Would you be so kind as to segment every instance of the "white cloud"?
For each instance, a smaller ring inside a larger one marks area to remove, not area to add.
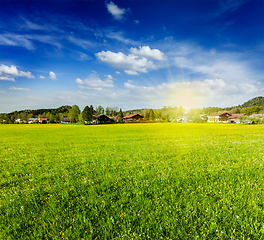
[[[125,85],[124,86],[129,89],[134,89],[137,87],[128,82],[127,82],[123,84]]]
[[[69,40],[67,41],[71,41],[69,42],[73,43],[78,46],[84,49],[87,49],[88,47],[92,47],[95,45],[91,42],[83,39],[79,39],[75,37],[71,36],[70,36],[66,38]]]
[[[23,35],[15,34],[11,34],[7,33],[9,34],[1,34],[0,37],[0,45],[14,46],[18,46],[23,47],[29,50],[33,50],[34,48],[33,43],[24,36]]]
[[[150,47],[148,46],[140,46],[139,49],[135,48],[131,48],[130,51],[133,54],[137,56],[146,57],[144,58],[159,60],[164,60],[166,59],[164,53],[157,49],[150,49]]]
[[[128,81],[123,86],[128,90],[127,95],[128,100],[130,96],[134,99],[141,99],[139,105],[145,104],[145,106],[152,107],[161,107],[161,103],[164,106],[182,106],[187,109],[194,108],[200,108],[208,106],[218,106],[222,107],[233,106],[244,102],[253,97],[258,96],[263,94],[264,88],[261,89],[253,84],[248,84],[244,83],[236,84],[229,83],[221,79],[206,79],[202,81],[188,81],[180,82],[162,83],[156,86],[137,86]]]
[[[120,8],[115,4],[111,1],[110,3],[106,4],[107,9],[109,13],[113,15],[113,17],[117,20],[122,20],[123,18],[123,16],[127,10],[123,8]]]
[[[39,75],[37,76],[41,79],[45,79],[47,78],[41,75]]]
[[[105,36],[108,38],[112,39],[117,40],[125,44],[136,45],[138,44],[138,42],[130,39],[128,39],[123,36],[124,34],[122,32],[118,32],[108,31]]]
[[[112,80],[111,79],[112,76],[110,75],[108,75],[106,80],[102,80],[95,74],[91,74],[84,80],[79,79],[81,78],[77,78],[75,82],[80,85],[78,87],[81,89],[101,90],[103,88],[110,88],[114,87],[114,84]]]
[[[138,20],[134,20],[135,23],[138,24],[141,22]]]
[[[79,60],[82,61],[90,60],[91,58],[91,57],[84,53],[80,53],[80,57]]]
[[[30,89],[26,88],[13,87],[9,87],[9,90],[22,91],[30,91]]]
[[[53,71],[50,71],[49,74],[49,78],[53,80],[57,80],[56,75]]]
[[[56,37],[48,35],[39,35],[36,34],[32,35],[24,35],[25,38],[28,39],[37,41],[48,44],[55,46],[59,48],[61,48],[61,44],[58,42]]]
[[[123,71],[129,75],[139,75],[138,72],[131,70],[125,70]]]
[[[108,79],[112,80],[114,78],[110,75],[105,75]]]
[[[46,31],[50,31],[63,32],[63,31],[56,27],[56,24],[46,24],[42,25],[31,21],[23,16],[20,16],[20,19],[18,21],[18,27],[22,29],[23,31],[28,30]],[[38,19],[41,23],[46,22],[47,18],[43,19],[38,18]],[[25,23],[21,23],[21,18],[24,22]],[[37,19],[35,17],[34,21]]]
[[[26,23],[22,25],[23,28],[26,29],[24,28],[31,30],[41,30],[48,31],[49,29],[49,27],[37,24],[32,22],[27,19],[23,18],[23,19],[25,22]]]
[[[246,79],[249,79],[247,81],[252,83],[258,81],[263,78],[259,70],[252,65],[252,61],[247,56],[255,56],[256,59],[260,60],[258,55],[254,55],[250,51],[242,53],[240,52],[230,52],[217,50],[213,49],[205,49],[201,46],[197,46],[194,44],[170,41],[165,47],[163,44],[163,51],[165,52],[168,59],[165,63],[170,65],[175,66],[181,76],[181,80],[191,79],[195,79],[195,78],[199,80],[207,78],[208,79],[224,79],[227,83],[231,82],[238,84]],[[163,67],[160,64],[159,67]]]
[[[0,80],[6,81],[10,81],[15,82],[15,79],[12,77],[2,76],[1,75]]]
[[[116,74],[122,74],[118,71],[115,71]]]
[[[55,46],[59,48],[61,47],[61,45],[57,40],[55,37],[47,35],[40,35],[34,34],[32,35],[28,34],[24,35],[9,33],[5,33],[7,34],[0,34],[0,45],[14,46],[18,46],[23,47],[29,50],[34,50],[35,48],[33,43],[32,40],[38,41],[40,42],[49,44]]]
[[[116,53],[109,51],[102,51],[96,54],[95,54],[98,59],[108,64],[113,67],[121,69],[124,69],[126,73],[133,73],[134,75],[138,72],[145,73],[147,73],[149,69],[155,69],[156,67],[153,63],[153,62],[143,57],[139,57],[132,54],[126,55],[121,52]]]
[[[27,71],[28,72],[21,71],[16,68],[16,66],[11,65],[11,67],[7,66],[3,64],[1,65],[0,66],[0,80],[7,81],[13,81],[14,83],[15,79],[13,78],[18,77],[35,78],[32,74],[31,72]]]

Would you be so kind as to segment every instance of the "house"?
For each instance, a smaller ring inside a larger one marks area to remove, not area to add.
[[[205,114],[201,114],[200,117],[203,122],[207,122],[208,120],[208,116]]]
[[[179,116],[177,119],[177,121],[178,123],[187,122],[187,120],[186,116]]]
[[[256,118],[264,119],[264,114],[253,114],[248,117],[258,117]]]
[[[213,113],[209,115],[208,116],[208,122],[227,122],[229,118],[231,115],[231,114],[226,112],[224,113]]]
[[[123,117],[123,121],[126,122],[130,122],[141,121],[145,118],[139,114],[133,114]]]
[[[107,115],[107,117],[109,117],[111,122],[114,123],[114,122],[118,122],[118,116],[111,116]]]
[[[110,118],[108,116],[101,114],[102,115],[98,115],[94,116],[94,118],[93,123],[95,124],[99,124],[110,123]]]
[[[18,123],[20,122],[20,119],[16,119],[15,122]]]
[[[30,124],[34,124],[38,123],[38,118],[29,118],[28,123]]]
[[[47,123],[48,119],[46,118],[39,118],[36,120],[40,123]]]
[[[241,114],[231,114],[231,116],[229,116],[229,119],[231,123],[240,123],[240,121],[239,117],[245,116],[247,114],[243,113]]]
[[[63,124],[67,124],[70,123],[70,119],[67,117],[62,117],[61,120],[62,125]]]

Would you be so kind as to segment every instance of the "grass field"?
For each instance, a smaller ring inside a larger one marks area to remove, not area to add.
[[[0,125],[0,239],[264,239],[264,125],[201,124],[163,124],[129,124],[90,126],[66,125]]]

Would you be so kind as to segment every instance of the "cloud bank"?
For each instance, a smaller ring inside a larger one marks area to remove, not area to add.
[[[157,67],[153,61],[152,60],[155,60],[162,61],[166,59],[164,53],[157,49],[152,49],[151,50],[149,46],[142,46],[144,47],[139,47],[139,49],[135,48],[131,48],[130,51],[131,53],[127,55],[121,52],[116,53],[109,51],[102,51],[98,53],[95,54],[96,57],[103,62],[115,68],[122,69],[124,70],[124,72],[130,75],[137,75],[140,73],[146,73],[150,70],[157,69]]]
[[[22,77],[31,78],[29,79],[35,78],[32,74],[31,72],[27,71],[28,72],[21,71],[16,68],[16,66],[11,65],[11,67],[7,66],[3,64],[1,65],[0,66],[0,80],[7,81],[15,81],[15,77]]]

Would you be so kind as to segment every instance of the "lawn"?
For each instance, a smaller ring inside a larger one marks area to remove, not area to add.
[[[264,125],[216,124],[186,124],[165,123],[161,124],[125,124],[92,126],[76,125],[0,125],[0,239],[264,239]]]

